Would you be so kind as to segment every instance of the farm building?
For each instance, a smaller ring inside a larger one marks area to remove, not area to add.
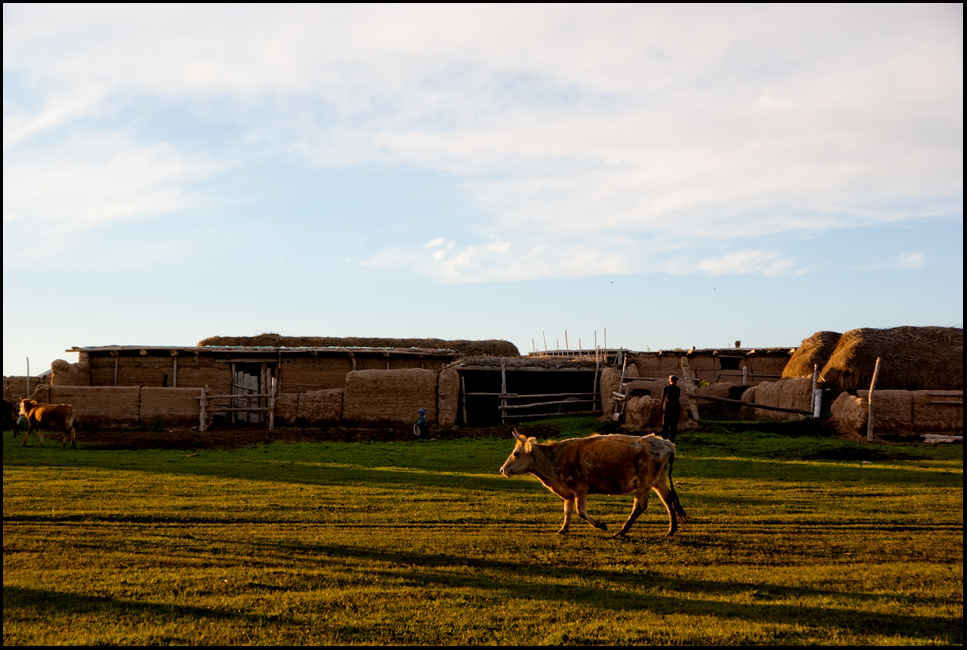
[[[74,404],[80,426],[212,427],[221,425],[284,426],[354,425],[403,428],[412,425],[419,407],[425,409],[432,429],[448,429],[458,424],[488,426],[559,414],[591,414],[624,421],[630,429],[657,428],[661,418],[659,398],[668,376],[675,373],[688,381],[682,427],[694,426],[697,416],[725,411],[741,417],[798,418],[814,413],[813,370],[823,369],[818,377],[825,413],[831,410],[841,429],[853,435],[863,424],[863,390],[836,383],[864,381],[877,357],[885,357],[882,387],[900,391],[882,402],[898,405],[888,420],[891,428],[908,433],[926,430],[962,431],[962,331],[939,328],[896,328],[903,331],[855,330],[842,335],[821,331],[796,348],[741,349],[737,348],[636,352],[623,349],[555,352],[523,356],[507,341],[489,341],[261,336],[205,339],[197,346],[111,346],[70,348],[78,363],[56,360],[46,378],[4,377],[4,398],[15,402],[30,393],[38,401]],[[896,386],[928,392],[914,398],[912,390],[896,390]],[[955,391],[938,397],[937,390]]]

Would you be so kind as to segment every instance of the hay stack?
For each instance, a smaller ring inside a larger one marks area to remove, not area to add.
[[[824,368],[835,349],[842,335],[838,332],[828,331],[820,331],[803,341],[790,358],[782,373],[782,379],[792,379],[804,377],[812,377],[814,365],[818,365],[820,369]]]
[[[881,359],[880,371],[877,381],[876,389],[913,390],[924,389],[963,390],[963,330],[959,328],[927,327],[898,327],[889,329],[864,328],[851,330],[843,334],[821,373],[824,383],[846,390],[869,389],[877,357]]]
[[[462,340],[446,340],[434,338],[409,339],[365,337],[320,337],[284,336],[273,333],[264,333],[256,336],[229,337],[217,336],[206,338],[198,343],[198,347],[218,347],[222,346],[239,347],[327,347],[400,348],[412,348],[454,350],[465,356],[486,356],[519,357],[520,353],[512,342],[501,340],[484,340],[480,341]]]

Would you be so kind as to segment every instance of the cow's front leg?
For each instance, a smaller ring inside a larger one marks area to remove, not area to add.
[[[564,499],[564,520],[562,526],[557,532],[557,534],[566,534],[568,530],[574,508],[574,497]]]
[[[592,518],[587,512],[586,500],[587,496],[585,492],[577,496],[578,514],[591,525],[596,528],[603,530],[607,530],[607,526],[602,522],[600,522]]]
[[[615,535],[615,537],[624,536],[630,529],[637,519],[645,510],[647,505],[648,495],[647,490],[643,497],[644,498],[636,496],[631,514],[622,527]]]

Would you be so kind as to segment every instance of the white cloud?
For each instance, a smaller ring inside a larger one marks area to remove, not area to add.
[[[923,254],[919,253],[902,253],[897,259],[897,268],[902,269],[909,270],[922,268],[925,262],[925,258]]]
[[[169,145],[143,143],[119,133],[79,135],[35,149],[17,149],[5,152],[3,176],[3,219],[5,232],[10,228],[47,232],[46,244],[64,247],[71,237],[79,233],[121,222],[165,214],[197,203],[199,199],[191,196],[191,186],[206,178],[216,168],[211,163],[191,157]]]
[[[450,281],[519,277],[571,277],[612,268],[633,269],[635,254],[614,256],[614,239],[628,239],[628,250],[736,240],[793,230],[826,230],[938,215],[962,192],[962,8],[939,6],[730,5],[695,8],[648,5],[385,6],[235,7],[181,5],[43,6],[4,8],[4,224],[28,217],[81,229],[177,210],[190,201],[192,184],[217,169],[210,161],[236,157],[223,144],[160,142],[139,133],[132,123],[115,124],[121,106],[159,104],[157,114],[175,107],[205,127],[229,128],[250,157],[328,168],[382,163],[440,171],[456,181],[486,217],[475,224],[482,243],[433,242],[420,253],[432,263],[432,272]],[[708,258],[699,266],[707,273],[786,273],[792,263],[754,248]],[[389,249],[366,264],[412,264],[410,249]]]
[[[768,277],[776,277],[790,273],[794,264],[793,260],[785,259],[774,253],[760,250],[742,250],[727,254],[702,260],[696,264],[698,269],[712,275],[735,274],[741,275],[758,274]]]

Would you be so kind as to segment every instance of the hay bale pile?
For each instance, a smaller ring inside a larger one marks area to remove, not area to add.
[[[818,365],[819,369],[823,369],[835,350],[842,334],[838,332],[828,331],[820,331],[803,341],[790,358],[782,373],[782,379],[791,379],[803,377],[812,377],[814,365]]]
[[[406,349],[410,348],[452,350],[466,356],[520,357],[519,351],[513,343],[503,340],[446,340],[434,338],[403,338],[287,336],[271,333],[264,333],[256,336],[238,337],[217,336],[206,338],[198,343],[198,347],[322,347],[401,348]]]
[[[826,384],[845,390],[869,389],[877,358],[881,359],[876,389],[911,390],[926,389],[963,390],[963,330],[959,328],[925,327],[898,327],[889,329],[864,328],[851,330],[843,334],[822,370],[821,377]]]

